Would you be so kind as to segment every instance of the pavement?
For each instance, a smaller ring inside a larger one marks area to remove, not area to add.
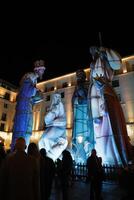
[[[90,184],[85,182],[79,181],[75,181],[72,186],[71,185],[65,195],[67,197],[68,195],[68,200],[90,200],[89,196],[90,192]],[[102,196],[103,200],[121,200],[124,195],[125,195],[125,191],[122,191],[117,183],[113,182],[103,182],[102,192]],[[58,186],[57,188],[53,187],[52,192],[50,199],[51,200],[65,200],[63,199],[62,198],[62,193],[60,188]]]

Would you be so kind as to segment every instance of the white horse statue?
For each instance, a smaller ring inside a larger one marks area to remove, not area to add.
[[[46,149],[47,155],[49,157],[53,159],[54,161],[60,157],[63,151],[64,150],[66,149],[68,142],[67,143],[66,132],[66,117],[64,108],[63,104],[61,100],[61,95],[58,93],[54,93],[52,96],[52,100],[50,108],[48,113],[46,114],[45,119],[46,129],[41,138],[39,142],[39,149],[44,148]]]

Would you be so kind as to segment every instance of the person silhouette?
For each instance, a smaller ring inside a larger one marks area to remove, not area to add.
[[[92,149],[91,154],[88,158],[87,161],[88,178],[88,179],[90,182],[90,199],[93,200],[101,200],[102,198],[101,196],[102,182],[103,179],[102,178],[103,170],[102,165],[100,161],[100,157],[97,156],[97,154],[96,149]]]

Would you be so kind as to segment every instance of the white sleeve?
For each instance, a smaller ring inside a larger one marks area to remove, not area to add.
[[[106,49],[107,58],[110,65],[113,70],[119,70],[122,66],[121,56],[115,51],[114,51],[110,49]]]

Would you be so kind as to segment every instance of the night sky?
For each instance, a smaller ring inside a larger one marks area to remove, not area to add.
[[[19,81],[25,72],[29,72],[33,70],[33,61],[37,59],[44,59],[46,63],[46,68],[47,68],[43,77],[43,81],[46,80],[75,71],[80,68],[84,68],[88,67],[91,61],[91,57],[89,54],[89,47],[93,45],[100,46],[99,39],[99,35],[97,31],[95,32],[91,30],[76,30],[72,32],[69,30],[64,32],[60,31],[54,34],[54,30],[50,31],[46,31],[47,34],[41,31],[36,31],[28,32],[30,31],[17,32],[15,28],[15,31],[13,31],[7,36],[3,35],[1,38],[2,45],[0,46],[1,52],[0,56],[1,62],[1,69],[0,78],[5,80],[17,86],[19,85]],[[134,36],[132,32],[127,34],[121,31],[112,33],[111,32],[107,33],[102,31],[101,33],[103,46],[114,49],[120,53],[122,57],[134,54]]]

